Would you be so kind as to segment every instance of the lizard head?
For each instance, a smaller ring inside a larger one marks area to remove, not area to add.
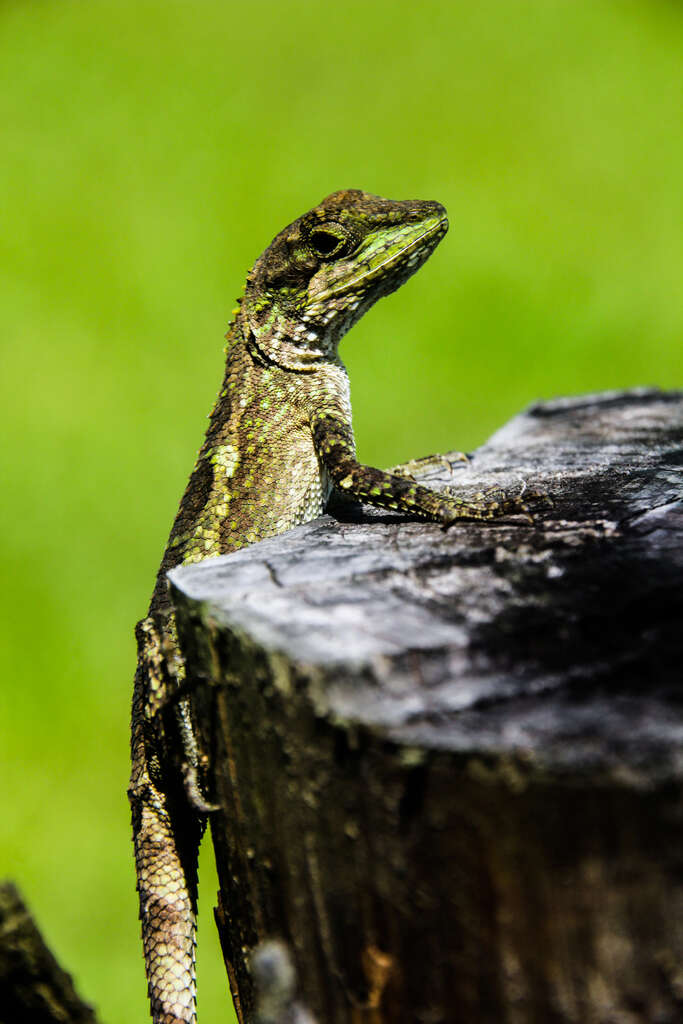
[[[335,358],[339,340],[379,298],[397,289],[422,265],[445,234],[448,226],[446,211],[439,203],[424,201],[391,201],[355,189],[332,193],[317,206],[282,230],[259,258],[248,277],[242,309],[255,344],[268,359],[289,369],[314,369],[317,363]]]

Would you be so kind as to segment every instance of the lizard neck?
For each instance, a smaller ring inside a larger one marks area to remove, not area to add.
[[[325,406],[349,423],[351,416],[347,373],[335,350],[332,358],[298,361],[290,357],[297,344],[284,335],[281,344],[265,348],[255,340],[250,324],[240,312],[226,334],[226,365],[222,384],[212,411],[207,432],[173,524],[152,597],[150,613],[156,614],[170,610],[166,573],[175,566],[226,553],[278,533],[322,513],[330,490],[314,446],[310,421],[310,408]]]

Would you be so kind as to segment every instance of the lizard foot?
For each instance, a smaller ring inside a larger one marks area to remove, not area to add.
[[[182,766],[182,773],[184,790],[188,801],[195,811],[203,815],[212,813],[220,809],[220,805],[209,802],[206,800],[202,792],[197,765],[185,762]]]
[[[462,452],[451,452],[448,456],[437,454],[413,459],[393,467],[387,471],[393,475],[408,479],[416,482],[427,471],[431,470],[452,472],[454,463],[461,462],[468,464],[470,460],[469,456]]]
[[[525,483],[518,495],[510,495],[495,486],[484,492],[479,492],[467,499],[460,498],[452,489],[447,487],[443,492],[450,500],[448,507],[444,509],[442,521],[446,529],[459,519],[490,520],[510,515],[523,515],[531,525],[536,522],[530,506],[539,501],[552,504],[548,495],[543,492],[527,490]]]

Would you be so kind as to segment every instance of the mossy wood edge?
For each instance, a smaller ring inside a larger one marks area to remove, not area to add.
[[[641,389],[549,401],[518,415],[466,462],[444,457],[412,469],[429,486],[451,485],[464,495],[496,488],[529,493],[533,522],[517,516],[492,524],[462,523],[449,529],[349,505],[281,536],[170,574],[197,721],[210,768],[211,795],[222,808],[211,820],[221,891],[217,918],[230,979],[247,1022],[254,1007],[248,953],[264,937],[283,937],[294,951],[304,1001],[324,1024],[531,1024],[677,1021],[683,1018],[683,852],[681,671],[683,607],[683,394]]]

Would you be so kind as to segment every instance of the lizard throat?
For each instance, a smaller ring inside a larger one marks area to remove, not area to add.
[[[330,359],[329,346],[315,347],[309,341],[306,345],[300,339],[311,333],[305,323],[289,323],[287,331],[270,332],[260,337],[251,329],[247,341],[247,347],[253,359],[262,365],[284,369],[296,373],[309,373],[315,371],[321,363]]]

